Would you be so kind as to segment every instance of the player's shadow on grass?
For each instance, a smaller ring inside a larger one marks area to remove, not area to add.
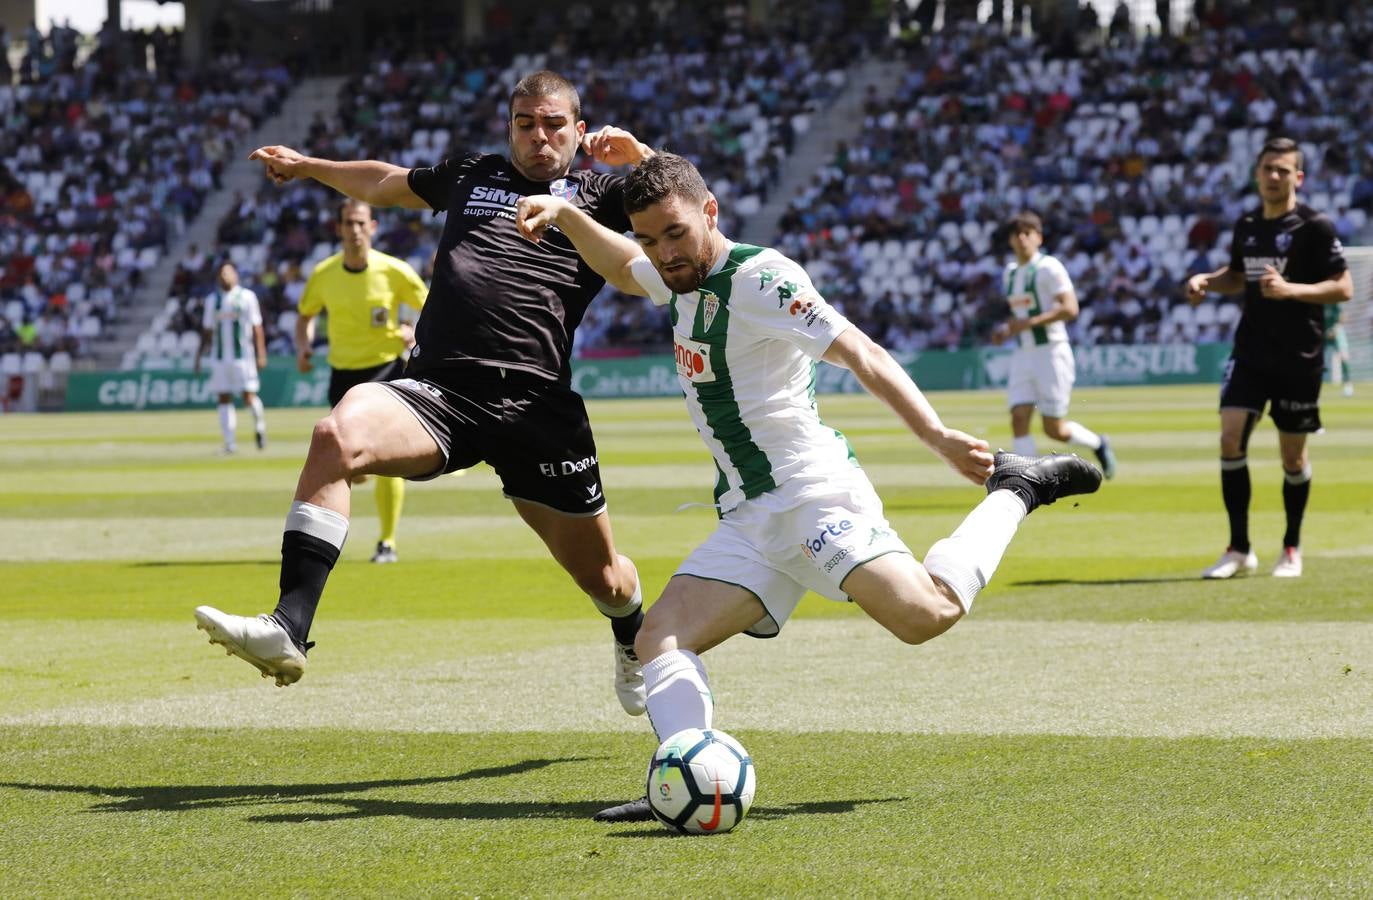
[[[254,566],[279,566],[281,560],[205,560],[190,559],[186,560],[159,560],[141,561],[130,563],[130,567],[139,568],[147,567],[158,568],[187,567],[231,567]]]
[[[1075,579],[1069,578],[1026,580],[1010,582],[1011,587],[1051,587],[1069,585],[1100,586],[1143,585],[1188,582],[1197,582],[1201,580],[1197,575],[1184,576],[1100,579]]]
[[[852,812],[861,807],[878,804],[901,803],[907,802],[912,798],[904,797],[887,797],[874,799],[820,801],[774,806],[754,806],[747,814],[746,821],[789,819],[801,816],[817,816],[840,815]],[[679,837],[676,833],[662,828],[655,822],[648,822],[633,830],[623,830],[610,833],[615,837],[657,839]]]
[[[186,812],[239,807],[308,804],[312,806],[341,807],[340,811],[314,810],[308,812],[252,815],[246,821],[269,823],[282,823],[398,816],[420,819],[582,818],[613,804],[609,802],[557,803],[523,802],[497,803],[446,803],[387,800],[342,796],[376,789],[432,786],[480,779],[508,777],[563,764],[588,762],[607,757],[570,757],[558,759],[534,759],[444,776],[331,783],[245,785],[183,785],[111,786],[0,782],[0,788],[57,793],[86,794],[99,799],[88,811],[102,813],[147,812]]]

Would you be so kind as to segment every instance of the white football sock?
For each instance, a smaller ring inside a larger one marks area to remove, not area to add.
[[[935,543],[926,554],[923,565],[929,573],[953,589],[965,611],[969,611],[977,594],[989,582],[1017,529],[1027,514],[1025,503],[1010,490],[996,490],[991,493],[969,514],[952,535]]]
[[[1101,447],[1102,441],[1099,435],[1074,421],[1065,421],[1063,424],[1069,435],[1068,442],[1086,447],[1095,451]]]
[[[698,656],[690,651],[674,650],[662,654],[643,666],[649,719],[660,741],[688,728],[710,729],[713,716],[713,703],[705,671]]]
[[[1036,455],[1036,446],[1034,437],[1027,435],[1014,437],[1012,447],[1014,453],[1024,456],[1032,456]]]
[[[595,606],[605,616],[611,618],[619,618],[631,616],[642,607],[642,597],[641,584],[638,579],[636,569],[636,584],[634,592],[627,604],[618,607],[612,606],[593,596],[588,595]]]
[[[266,434],[264,408],[262,402],[259,397],[254,396],[249,404],[255,423],[255,431],[259,434]]]
[[[284,531],[298,531],[327,542],[341,551],[344,545],[348,530],[348,519],[339,512],[298,500],[293,500],[287,514]]]
[[[235,445],[236,418],[236,410],[232,403],[218,405],[218,412],[222,435],[226,447],[231,447]]]

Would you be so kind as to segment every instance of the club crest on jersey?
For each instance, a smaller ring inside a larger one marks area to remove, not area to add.
[[[549,193],[554,196],[570,202],[577,195],[579,186],[575,182],[571,182],[565,178],[560,178],[549,184]]]
[[[1275,246],[1278,253],[1285,253],[1291,246],[1293,238],[1291,233],[1285,232],[1280,232],[1275,237]]]
[[[707,290],[700,290],[699,295],[701,300],[703,312],[703,330],[709,331],[719,309],[720,303],[719,297],[715,294]]]

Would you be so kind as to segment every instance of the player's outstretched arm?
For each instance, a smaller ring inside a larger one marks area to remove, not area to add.
[[[248,158],[261,162],[268,176],[279,185],[298,178],[313,179],[345,195],[377,207],[400,207],[414,209],[429,209],[429,204],[410,189],[407,168],[375,160],[353,161],[335,161],[306,156],[291,148],[278,145],[259,147]]]
[[[639,296],[648,296],[649,292],[634,276],[632,268],[635,259],[644,255],[636,242],[601,225],[584,212],[562,199],[546,195],[536,195],[521,199],[516,209],[516,226],[523,236],[536,243],[541,241],[549,228],[554,227],[566,235],[589,266],[614,287],[623,292]]]
[[[961,475],[976,484],[982,485],[992,473],[993,457],[987,442],[957,430],[945,427],[933,407],[908,375],[886,350],[874,342],[856,327],[848,327],[836,338],[823,356],[824,361],[849,369],[866,390],[889,406],[915,435]]]
[[[1203,301],[1207,292],[1211,291],[1227,295],[1237,294],[1243,291],[1245,282],[1244,274],[1227,266],[1211,273],[1203,273],[1191,276],[1186,283],[1186,299],[1194,306]]]

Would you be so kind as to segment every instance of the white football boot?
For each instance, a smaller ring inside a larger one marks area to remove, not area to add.
[[[1215,564],[1203,571],[1203,579],[1225,579],[1241,575],[1253,574],[1257,569],[1259,563],[1256,555],[1252,550],[1245,554],[1228,547]]]
[[[259,669],[264,678],[273,677],[280,688],[298,681],[303,676],[306,658],[283,627],[267,614],[250,617],[228,614],[209,606],[199,606],[194,611],[198,629],[208,632],[210,643],[224,646],[229,654],[237,656]]]
[[[1296,547],[1284,547],[1272,571],[1272,576],[1289,578],[1302,576],[1303,571],[1301,551]]]
[[[617,696],[623,708],[629,715],[636,716],[644,714],[646,710],[646,691],[641,664],[632,647],[627,647],[612,639],[614,650],[614,685]]]

